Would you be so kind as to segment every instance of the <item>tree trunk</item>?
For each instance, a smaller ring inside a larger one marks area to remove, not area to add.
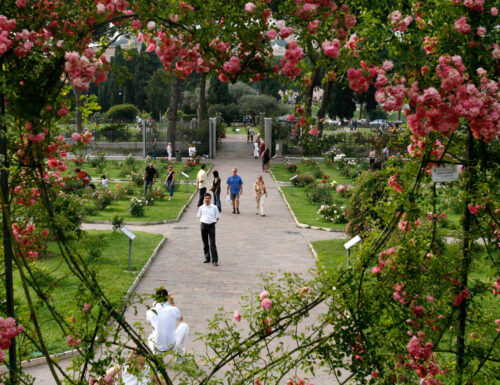
[[[3,206],[2,212],[3,224],[3,244],[5,275],[6,305],[6,312],[8,317],[15,318],[14,294],[13,283],[13,273],[12,268],[13,254],[12,239],[10,235],[10,230],[8,226],[10,213],[9,183],[8,178],[9,178],[8,169],[9,165],[8,161],[7,146],[6,140],[7,136],[7,126],[3,123],[0,128],[3,140],[0,140],[0,150],[1,162],[0,181]],[[9,348],[9,360],[8,364],[10,376],[10,382],[13,384],[17,383],[17,373],[18,369],[16,351],[16,342],[14,338]],[[0,93],[0,105],[1,111],[0,116],[5,116],[5,99],[3,93]]]
[[[202,73],[200,77],[200,83],[199,102],[197,114],[198,116],[198,121],[199,125],[202,121],[208,121],[208,110],[206,98],[206,83],[207,73]]]
[[[360,104],[360,108],[358,118],[358,120],[361,120],[363,116],[363,112],[364,102],[361,102]]]
[[[322,136],[324,128],[324,124],[322,121],[326,114],[326,109],[327,107],[330,94],[333,83],[332,81],[329,81],[324,88],[322,103],[319,110],[318,109],[317,118],[319,134],[320,138]]]
[[[75,113],[76,127],[76,131],[79,133],[83,132],[83,124],[82,113],[81,109],[83,106],[83,100],[81,99],[82,93],[83,92],[74,88],[73,89],[76,101],[75,106]]]
[[[468,208],[470,202],[470,196],[476,188],[475,184],[478,179],[475,171],[474,152],[474,138],[471,130],[469,128],[466,149],[466,173],[469,174],[465,176],[466,181],[465,190],[466,196],[464,204],[464,219],[462,223],[462,255],[460,270],[460,284],[458,287],[457,295],[468,286],[468,274],[471,263],[471,245],[472,241],[470,231],[471,231],[472,215]],[[456,379],[455,383],[458,385],[462,384],[463,371],[465,363],[464,357],[466,344],[465,338],[468,307],[469,299],[464,299],[459,306],[458,313],[456,342],[457,346],[456,355],[456,365],[455,369],[456,375]]]
[[[167,141],[171,143],[172,147],[172,152],[175,153],[175,149],[176,133],[178,117],[178,110],[181,100],[183,84],[184,84],[183,80],[176,76],[174,76],[171,82],[171,89],[170,102],[169,107],[167,111],[168,129],[167,134]]]
[[[310,84],[307,89],[306,97],[306,101],[305,112],[306,117],[311,117],[312,115],[312,109],[313,95],[314,89],[317,85],[320,69],[315,67],[313,72],[311,76],[311,80]]]

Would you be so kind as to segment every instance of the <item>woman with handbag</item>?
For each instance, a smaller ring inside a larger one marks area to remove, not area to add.
[[[213,184],[210,190],[211,191],[213,192],[214,199],[214,203],[217,207],[220,213],[221,211],[221,203],[220,199],[221,185],[221,179],[220,179],[218,171],[214,170],[216,171],[213,171],[214,181],[213,179]]]

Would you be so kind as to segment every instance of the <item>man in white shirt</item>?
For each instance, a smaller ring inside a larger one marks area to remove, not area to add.
[[[197,206],[198,207],[202,206],[204,199],[205,193],[207,192],[208,184],[208,179],[206,171],[206,165],[202,163],[200,171],[198,172],[196,180],[197,184],[197,188],[199,192],[199,198]]]
[[[188,154],[190,158],[194,159],[194,158],[196,154],[196,146],[195,148],[194,144],[190,144],[188,148]]]
[[[175,305],[172,297],[169,297],[167,289],[161,288],[156,291],[156,299],[152,308],[147,311],[146,318],[152,325],[153,330],[148,339],[149,348],[154,352],[166,352],[173,349],[180,356],[185,355],[186,343],[186,339],[189,332],[189,327],[183,320],[181,312]],[[178,357],[176,362],[182,362],[182,357]],[[176,327],[177,321],[182,322]]]
[[[207,192],[204,196],[204,204],[199,207],[197,217],[200,218],[201,226],[201,233],[204,249],[205,258],[204,263],[208,263],[212,262],[214,266],[218,266],[218,256],[215,239],[215,225],[219,219],[220,215],[217,207],[213,204],[211,204],[211,195]]]

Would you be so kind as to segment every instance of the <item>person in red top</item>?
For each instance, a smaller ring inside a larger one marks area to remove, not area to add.
[[[77,178],[81,180],[84,188],[88,186],[95,190],[95,186],[91,181],[91,176],[86,171],[79,169],[81,168],[76,168],[75,171],[77,175]]]
[[[261,159],[265,150],[265,143],[263,139],[261,137],[260,142],[260,155]]]

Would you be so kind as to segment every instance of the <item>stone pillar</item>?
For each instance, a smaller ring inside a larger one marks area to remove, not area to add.
[[[262,137],[262,133],[264,130],[264,113],[260,112],[262,113],[259,113],[258,124],[261,130],[261,135]]]
[[[272,151],[272,127],[273,119],[271,118],[264,118],[264,123],[265,131],[264,140],[266,149],[268,148]]]
[[[220,127],[222,123],[222,117],[220,112],[217,112],[216,115],[216,123],[217,127]]]
[[[217,129],[217,118],[209,118],[209,155],[210,159],[215,159],[216,155],[216,151]]]
[[[190,128],[193,129],[197,129],[198,125],[197,119],[196,118],[192,118],[190,124]]]

